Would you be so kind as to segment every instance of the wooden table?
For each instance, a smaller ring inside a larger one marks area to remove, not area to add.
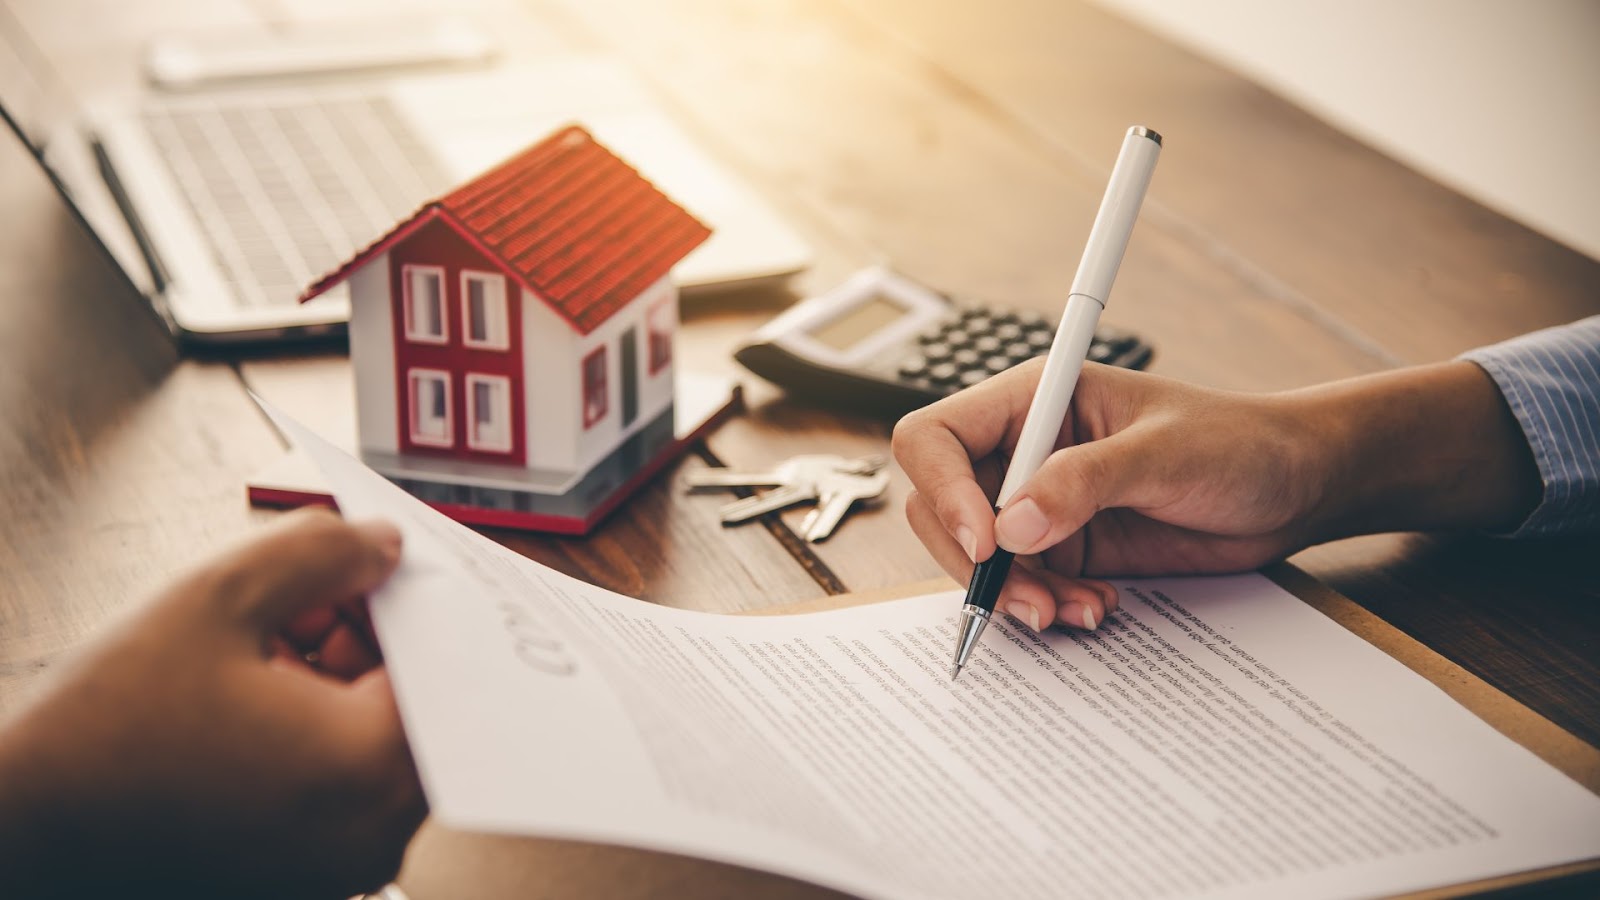
[[[621,52],[692,136],[764,195],[817,248],[817,264],[785,289],[740,292],[686,303],[678,359],[697,369],[738,373],[728,353],[738,338],[800,296],[879,258],[945,290],[1051,312],[1058,308],[1124,128],[1147,123],[1166,135],[1166,151],[1106,321],[1143,334],[1158,347],[1153,372],[1221,387],[1265,391],[1448,357],[1469,347],[1600,312],[1600,264],[1502,217],[1367,148],[1237,75],[1084,3],[1059,0],[679,1],[531,0],[508,12],[499,0],[461,5],[499,20],[508,45]],[[206,356],[177,351],[13,141],[0,142],[0,248],[0,563],[9,581],[0,602],[0,713],[91,630],[182,566],[273,516],[244,504],[244,478],[282,453],[283,443],[245,395],[252,388],[312,422],[336,420],[350,381],[341,347]],[[755,467],[799,451],[885,452],[891,424],[801,405],[747,376],[748,408],[584,540],[492,534],[542,563],[651,602],[730,612],[924,579],[938,573],[902,519],[906,482],[898,473],[883,509],[851,516],[833,542],[811,547],[796,537],[794,512],[736,531],[717,526],[717,496],[688,496],[676,484],[682,468],[723,463]],[[1294,561],[1363,606],[1590,743],[1600,745],[1600,584],[1595,543],[1516,544],[1484,538],[1402,535],[1349,540],[1303,552]],[[467,837],[427,831],[403,880],[417,897],[510,895],[530,890],[518,874],[532,866],[557,895],[600,865],[621,871],[616,894],[815,894],[817,889],[767,876],[621,850]],[[14,7],[74,81],[129,79],[142,36],[186,23],[250,18],[269,8],[190,2],[142,4],[137,17],[118,4],[32,0]]]

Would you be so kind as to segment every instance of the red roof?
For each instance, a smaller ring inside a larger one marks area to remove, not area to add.
[[[348,262],[307,289],[300,301],[310,300],[348,277],[350,273],[430,220],[442,220],[551,305],[581,333],[588,334],[664,274],[710,235],[710,230],[580,127],[570,125],[443,197],[428,204]]]

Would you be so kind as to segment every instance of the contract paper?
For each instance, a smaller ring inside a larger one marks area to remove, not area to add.
[[[372,614],[433,814],[454,828],[578,839],[659,849],[770,870],[868,897],[1338,897],[1380,895],[1443,885],[1600,856],[1600,800],[1456,704],[1437,688],[1260,576],[1119,581],[1123,607],[1096,631],[1033,634],[998,616],[958,683],[947,672],[958,594],[934,595],[805,616],[736,618],[657,607],[562,576],[447,520],[291,421],[279,422],[322,468],[347,517],[387,517],[404,531],[404,561],[372,602]]]

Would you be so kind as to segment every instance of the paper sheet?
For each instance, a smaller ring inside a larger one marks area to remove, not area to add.
[[[1600,856],[1600,799],[1498,733],[1418,676],[1260,576],[1120,581],[1123,607],[1096,632],[1033,635],[997,616],[970,668],[952,685],[946,670],[958,595],[935,595],[805,616],[736,618],[652,606],[562,576],[445,519],[300,426],[274,415],[323,470],[347,517],[388,517],[405,532],[404,562],[371,610],[434,816],[452,827],[636,845],[762,868],[871,897],[1330,897],[1386,895]]]

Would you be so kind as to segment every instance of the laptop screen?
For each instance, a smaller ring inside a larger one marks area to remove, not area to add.
[[[85,130],[77,103],[65,80],[30,35],[10,4],[0,4],[0,114],[48,175],[65,202],[104,247],[135,288],[145,297],[154,297],[157,292],[151,270],[100,172],[91,135]]]

